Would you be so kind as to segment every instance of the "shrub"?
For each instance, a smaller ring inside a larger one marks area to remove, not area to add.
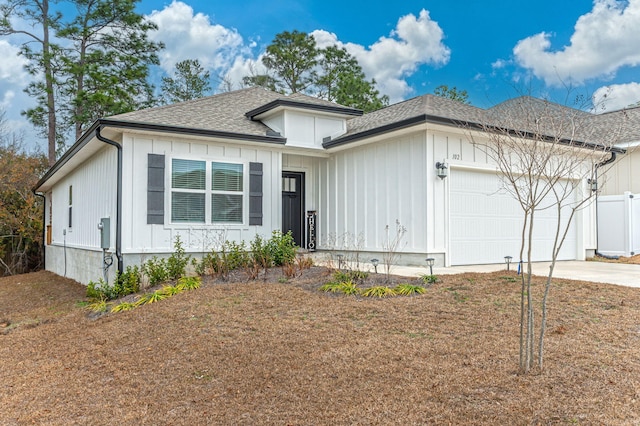
[[[308,269],[315,265],[312,258],[307,256],[297,256],[296,259],[296,263],[300,271]]]
[[[111,312],[114,313],[125,311],[128,311],[133,309],[136,307],[135,303],[125,302],[123,302],[119,304],[112,307]]]
[[[152,257],[152,258],[143,264],[142,269],[144,273],[149,279],[149,284],[152,286],[165,281],[169,278],[169,274],[166,260],[155,256]]]
[[[387,297],[396,296],[396,292],[391,288],[387,286],[374,286],[362,291],[360,295],[367,297],[375,297],[382,298]]]
[[[156,291],[151,293],[147,293],[141,296],[135,303],[136,307],[144,304],[149,304],[157,302],[161,300],[164,300],[167,296],[162,290],[158,290]]]
[[[406,283],[400,284],[395,287],[394,290],[398,295],[402,295],[407,296],[415,294],[424,294],[426,290],[423,286],[413,285]]]
[[[296,254],[297,248],[293,239],[292,233],[289,231],[283,234],[281,231],[275,230],[267,244],[268,250],[275,266],[280,266],[286,263],[290,263],[294,261]]]
[[[345,294],[346,295],[355,295],[359,294],[360,290],[357,286],[357,284],[351,281],[347,281],[345,282],[341,282],[339,285],[339,291]]]
[[[422,281],[426,284],[432,284],[437,282],[437,276],[435,275],[431,275],[425,274],[420,277]]]
[[[320,287],[320,290],[326,292],[340,292],[341,290],[341,282],[330,282],[325,284]]]
[[[177,279],[185,275],[185,271],[191,257],[190,255],[186,255],[180,236],[181,235],[177,235],[175,239],[174,246],[174,250],[170,257],[167,259],[166,264],[167,277],[170,279]]]
[[[176,287],[178,287],[182,289],[183,290],[191,290],[199,288],[201,284],[201,278],[199,277],[183,277],[178,280]]]
[[[333,275],[333,279],[338,282],[357,281],[364,281],[368,277],[368,273],[366,272],[355,270],[341,271],[343,270],[336,270]]]
[[[269,248],[266,241],[259,235],[256,235],[254,239],[250,242],[251,255],[254,262],[255,263],[265,269],[269,268],[273,261]]]
[[[114,299],[118,297],[117,289],[113,286],[111,286],[106,282],[102,279],[99,279],[98,282],[89,281],[86,292],[86,296],[93,301],[100,301],[98,300],[106,301]]]

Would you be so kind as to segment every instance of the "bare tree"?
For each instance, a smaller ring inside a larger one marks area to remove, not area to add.
[[[576,214],[594,200],[595,194],[588,183],[597,181],[599,172],[601,179],[607,167],[615,157],[613,145],[617,141],[623,122],[602,124],[602,120],[594,114],[527,96],[523,96],[506,102],[488,110],[483,122],[479,127],[480,132],[469,130],[470,142],[486,153],[495,164],[504,188],[519,204],[523,213],[523,225],[521,231],[520,261],[526,263],[526,271],[522,271],[521,287],[520,340],[519,371],[527,374],[534,365],[537,345],[537,367],[542,370],[544,357],[544,338],[546,329],[547,305],[555,265]],[[556,224],[551,252],[547,254],[551,262],[542,298],[539,302],[540,327],[537,334],[535,324],[535,303],[532,291],[532,263],[535,243],[533,236],[538,223],[536,219],[543,210],[553,210]],[[601,130],[607,127],[606,133]]]

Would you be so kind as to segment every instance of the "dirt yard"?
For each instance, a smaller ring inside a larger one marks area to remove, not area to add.
[[[328,278],[326,269],[313,268],[297,279],[283,283],[276,270],[267,281],[230,283],[206,282],[202,287],[135,310],[92,318],[78,303],[84,300],[84,286],[44,272],[0,279],[0,425],[237,425],[408,425],[412,424],[495,425],[640,425],[640,289],[556,279],[551,295],[545,369],[541,374],[517,375],[518,351],[519,286],[513,273],[445,275],[422,296],[374,299],[329,295],[317,290]]]

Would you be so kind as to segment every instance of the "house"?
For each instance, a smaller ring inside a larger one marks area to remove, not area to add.
[[[112,261],[117,270],[172,251],[176,236],[180,235],[189,253],[207,252],[221,231],[227,239],[250,241],[258,234],[268,236],[275,230],[291,230],[298,245],[322,250],[339,246],[378,258],[388,232],[399,223],[408,230],[399,248],[404,263],[424,265],[425,257],[435,258],[437,266],[503,262],[506,255],[517,257],[522,212],[511,196],[503,191],[495,168],[487,154],[468,141],[469,126],[482,122],[490,112],[501,115],[513,106],[508,102],[487,110],[432,95],[420,96],[365,115],[361,111],[300,94],[286,96],[259,88],[249,88],[181,103],[127,113],[96,121],[38,182],[34,190],[45,196],[46,269],[84,283],[99,278]],[[595,206],[578,212],[559,258],[582,259],[596,251]],[[548,226],[538,226],[534,238],[549,246],[553,234]],[[548,249],[534,253],[535,260],[546,260]],[[589,191],[585,181],[579,191]],[[541,212],[540,223],[548,219]]]

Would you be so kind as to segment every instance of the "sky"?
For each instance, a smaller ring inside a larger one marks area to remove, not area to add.
[[[296,30],[311,33],[320,47],[335,44],[346,49],[357,58],[367,77],[376,80],[378,90],[394,103],[434,91],[440,84],[467,91],[472,105],[487,108],[512,97],[529,94],[571,106],[578,99],[595,99],[599,112],[620,109],[640,101],[640,0],[573,0],[569,1],[547,0],[528,1],[520,0],[416,0],[353,2],[330,0],[215,1],[207,0],[142,0],[136,9],[159,26],[151,40],[163,42],[166,47],[160,54],[160,66],[151,71],[157,87],[161,77],[173,72],[176,63],[185,59],[197,59],[212,73],[215,92],[223,77],[239,88],[242,77],[262,70],[260,58],[277,33]],[[31,77],[24,71],[25,59],[18,55],[19,37],[0,37],[0,107],[5,109],[8,128],[24,133],[31,145],[44,149],[44,140],[38,137],[20,113],[35,104],[23,91]]]

